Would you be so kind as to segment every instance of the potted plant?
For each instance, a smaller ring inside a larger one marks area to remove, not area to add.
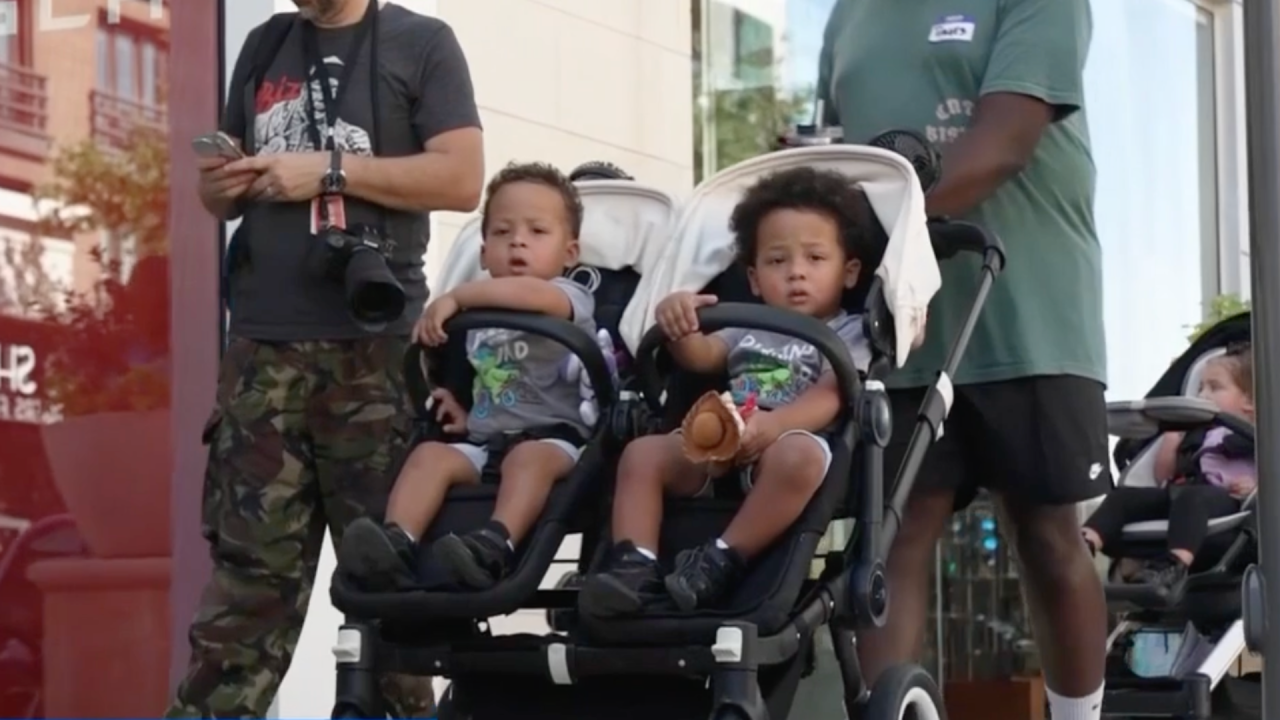
[[[1222,321],[1240,314],[1250,311],[1251,307],[1250,301],[1241,299],[1237,294],[1223,294],[1215,297],[1206,304],[1205,318],[1198,324],[1186,327],[1189,331],[1188,343],[1194,343],[1202,334]]]
[[[171,477],[168,264],[167,255],[168,157],[166,136],[155,128],[138,127],[122,147],[101,146],[89,140],[62,150],[52,162],[52,181],[33,192],[38,208],[54,208],[42,214],[41,233],[46,236],[102,239],[91,252],[90,278],[75,270],[81,289],[48,287],[28,302],[28,310],[63,329],[63,339],[43,362],[41,375],[48,422],[40,432],[55,484],[95,557],[164,557],[170,554],[169,483]]]

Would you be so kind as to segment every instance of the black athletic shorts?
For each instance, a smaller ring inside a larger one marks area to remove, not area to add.
[[[1071,504],[1106,494],[1111,487],[1104,386],[1096,381],[1077,376],[1057,375],[1032,377],[955,387],[953,407],[944,425],[943,437],[928,450],[912,491],[954,490],[957,510],[969,505],[981,487],[1016,501],[1037,505]],[[890,391],[894,420],[893,436],[885,454],[885,475],[889,483],[895,478],[916,422],[926,388]]]

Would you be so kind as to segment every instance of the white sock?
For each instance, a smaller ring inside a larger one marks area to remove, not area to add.
[[[656,561],[657,557],[656,553],[646,548],[638,547],[635,548],[638,553],[646,558],[651,561]]]
[[[1105,684],[1087,696],[1078,698],[1070,698],[1059,695],[1047,687],[1046,694],[1049,706],[1051,720],[1100,720]]]
[[[729,550],[731,546],[725,542],[722,538],[717,538],[715,542],[716,547],[721,550]]]
[[[401,527],[397,525],[396,528],[404,535],[409,539],[411,543],[416,544],[418,540],[410,532]]]

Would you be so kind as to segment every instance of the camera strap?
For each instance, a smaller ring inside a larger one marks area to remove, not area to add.
[[[378,0],[369,0],[365,14],[358,25],[345,55],[341,60],[341,68],[336,91],[332,86],[330,73],[319,47],[317,29],[313,23],[305,23],[303,29],[303,47],[307,60],[311,63],[323,97],[325,126],[322,133],[317,115],[312,82],[308,81],[305,86],[308,112],[308,130],[313,145],[317,151],[333,151],[335,144],[334,130],[339,119],[340,102],[348,89],[351,72],[376,20],[379,4]]]
[[[317,29],[312,23],[304,23],[302,41],[305,58],[313,67],[323,98],[325,127],[321,129],[311,82],[306,83],[306,96],[308,113],[307,127],[313,147],[318,151],[333,153],[336,147],[335,128],[340,116],[340,103],[348,89],[350,77],[366,41],[370,42],[369,76],[372,122],[370,133],[373,155],[377,157],[382,155],[380,125],[378,55],[378,18],[383,0],[370,0],[343,59],[336,92],[332,86],[329,69],[319,48]],[[386,226],[386,208],[378,206],[377,231],[384,240],[388,240]],[[328,202],[321,198],[319,210],[325,225],[332,225],[331,209]]]

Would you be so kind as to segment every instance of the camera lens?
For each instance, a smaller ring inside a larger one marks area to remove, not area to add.
[[[404,312],[406,300],[403,288],[393,275],[385,259],[376,250],[358,249],[352,253],[344,272],[344,287],[349,310],[356,321],[371,330],[376,330],[400,318]]]

